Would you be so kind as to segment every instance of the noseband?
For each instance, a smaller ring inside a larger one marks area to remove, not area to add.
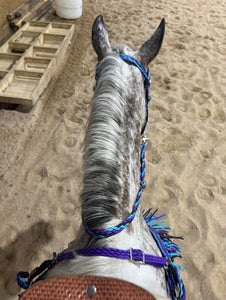
[[[46,278],[49,269],[50,269],[56,264],[62,261],[76,258],[77,255],[82,256],[99,256],[110,257],[129,260],[141,264],[147,264],[159,268],[164,268],[168,285],[168,289],[171,299],[180,300],[186,300],[186,293],[183,282],[179,273],[179,269],[183,270],[179,265],[174,264],[174,258],[178,257],[182,257],[180,247],[170,240],[173,238],[181,238],[179,237],[172,237],[167,233],[172,229],[159,223],[166,221],[161,219],[166,215],[158,216],[155,215],[157,211],[152,213],[149,209],[143,216],[151,234],[156,242],[163,256],[156,256],[144,253],[139,249],[119,250],[121,249],[99,247],[98,248],[75,249],[72,251],[64,251],[57,256],[55,253],[53,259],[44,262],[30,274],[26,272],[19,272],[17,275],[17,282],[22,289],[27,289],[36,282]],[[141,146],[140,167],[140,187],[131,214],[118,225],[104,229],[89,229],[83,219],[83,225],[87,233],[91,236],[97,239],[106,238],[121,232],[123,230],[132,222],[136,214],[139,205],[142,192],[146,185],[144,181],[145,173],[145,153],[147,138],[143,137]],[[149,71],[146,71],[142,64],[130,56],[123,54],[118,54],[121,59],[127,63],[136,66],[141,72],[144,78],[144,83],[146,102],[146,121],[141,133],[143,136],[147,125],[148,119],[148,105],[151,98],[149,94],[149,89],[151,81]]]

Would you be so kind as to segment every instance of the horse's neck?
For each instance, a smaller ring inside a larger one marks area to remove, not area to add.
[[[143,89],[137,88],[143,85],[142,76],[137,78],[132,74],[126,74],[130,69],[127,64],[123,64],[125,71],[120,68],[118,58],[112,58],[108,64],[106,70],[102,70],[98,80],[94,97],[92,101],[90,117],[85,142],[83,191],[81,195],[82,201],[82,215],[84,223],[91,229],[102,229],[116,225],[129,216],[136,199],[140,184],[140,134],[145,118],[145,101]],[[107,276],[129,281],[142,287],[151,292],[166,296],[165,279],[164,271],[145,265],[138,266],[127,260],[115,259],[104,257],[85,257],[79,256],[72,260],[60,263],[50,272],[49,276],[72,274],[79,274],[103,276]],[[143,250],[145,254],[161,255],[157,246],[149,232],[141,213],[141,208],[139,207],[135,217],[131,224],[121,232],[105,239],[96,239],[88,235],[83,226],[80,228],[78,237],[72,243],[69,250],[91,247],[109,247],[127,250],[131,248]],[[122,72],[128,76],[122,77]]]
[[[119,62],[120,58],[116,57],[112,57],[103,62],[96,88],[95,94],[91,106],[91,112],[85,142],[85,151],[84,160],[85,164],[84,177],[82,196],[82,211],[83,219],[90,229],[100,228],[104,225],[114,223],[118,220],[120,221],[130,213],[138,192],[139,184],[140,152],[140,134],[145,115],[145,101],[143,89],[135,86],[136,82],[131,79],[130,67],[121,61],[122,67]],[[142,78],[137,69],[139,75],[138,80],[142,88]],[[125,76],[121,76],[124,72]]]
[[[146,103],[143,85],[143,78],[139,70],[121,61],[121,59],[113,56],[112,58],[106,58],[99,67],[99,76],[95,90],[95,94],[91,104],[91,112],[85,139],[84,174],[83,190],[81,195],[82,201],[82,214],[83,220],[90,230],[109,228],[117,225],[129,216],[135,203],[140,186],[140,163],[141,141],[141,132],[144,125],[146,113]],[[105,240],[96,241],[96,239],[86,238],[82,247],[107,245],[113,247],[124,249],[129,247],[140,248],[156,255],[160,253],[156,244],[151,236],[141,213],[141,207],[139,207],[135,217],[131,224],[119,234]],[[84,236],[80,240],[84,241]]]

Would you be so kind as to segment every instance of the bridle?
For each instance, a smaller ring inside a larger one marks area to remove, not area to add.
[[[183,270],[179,265],[174,264],[174,258],[178,257],[182,257],[180,247],[170,240],[173,238],[181,238],[179,237],[173,237],[168,234],[170,228],[160,224],[160,223],[166,221],[160,219],[166,215],[158,216],[155,215],[157,211],[152,213],[149,209],[143,216],[151,233],[159,248],[163,256],[156,256],[144,253],[139,249],[133,249],[123,250],[112,248],[99,247],[95,248],[75,249],[71,251],[66,250],[58,255],[54,254],[53,259],[45,261],[35,271],[30,274],[26,272],[19,272],[17,275],[17,282],[22,289],[27,289],[36,282],[46,278],[49,269],[58,263],[65,260],[76,258],[77,255],[82,256],[100,256],[124,259],[143,264],[151,265],[157,268],[164,268],[168,285],[168,289],[171,299],[184,300],[186,299],[186,293],[183,282],[179,273],[179,269]],[[144,78],[144,83],[146,102],[146,121],[141,133],[143,137],[141,146],[140,167],[140,187],[131,213],[127,218],[117,225],[106,229],[89,229],[83,219],[83,225],[87,233],[94,238],[99,239],[106,238],[121,232],[123,230],[132,222],[136,214],[139,205],[142,192],[146,186],[144,181],[145,173],[145,152],[147,139],[144,135],[148,120],[148,105],[151,98],[149,94],[149,89],[151,81],[149,71],[145,69],[141,63],[128,55],[122,54],[118,54],[121,59],[127,63],[136,66],[141,72]],[[97,75],[95,79],[99,79]]]

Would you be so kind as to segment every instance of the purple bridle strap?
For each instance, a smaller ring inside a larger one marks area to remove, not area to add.
[[[123,259],[127,259],[135,262],[139,262],[145,264],[151,265],[157,268],[161,268],[167,266],[167,261],[164,257],[145,254],[139,249],[135,249],[131,248],[130,250],[123,250],[112,248],[108,248],[100,247],[98,248],[88,248],[76,250],[74,252],[70,252],[62,253],[58,255],[57,260],[59,262],[67,259],[71,259],[75,258],[76,254],[82,256],[103,256],[107,257]]]

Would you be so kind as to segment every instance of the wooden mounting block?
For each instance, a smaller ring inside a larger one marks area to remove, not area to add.
[[[0,48],[0,102],[30,105],[34,105],[47,86],[53,75],[57,71],[64,56],[73,34],[74,30],[74,26],[73,24],[31,21],[27,23],[19,30],[4,44]]]

